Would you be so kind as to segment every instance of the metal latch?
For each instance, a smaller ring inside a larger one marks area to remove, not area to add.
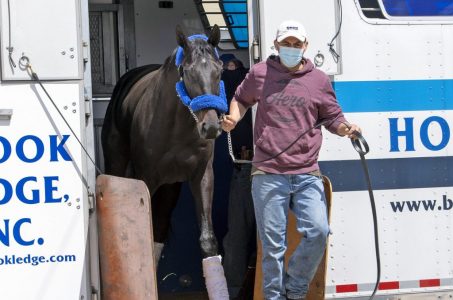
[[[92,291],[91,300],[98,300],[99,296],[98,298],[98,291],[93,287],[92,286]]]
[[[255,62],[260,60],[260,57],[259,40],[257,36],[254,37],[252,44],[252,49],[253,59]]]
[[[87,95],[86,94],[84,98],[85,102],[85,117],[88,118],[91,116],[91,104],[90,97]]]
[[[89,192],[88,195],[88,201],[89,209],[89,213],[93,213],[95,209],[95,196],[93,192]]]
[[[88,42],[84,41],[83,41],[82,45],[83,61],[85,65],[89,60],[89,46]]]

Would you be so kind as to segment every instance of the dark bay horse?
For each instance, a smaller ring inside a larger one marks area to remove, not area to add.
[[[178,25],[176,32],[178,47],[161,67],[153,65],[141,67],[128,72],[117,83],[106,113],[102,133],[102,143],[105,161],[105,172],[110,175],[140,179],[145,182],[150,192],[152,205],[153,230],[155,242],[164,244],[169,230],[171,214],[176,204],[181,188],[181,183],[188,180],[196,205],[197,215],[201,233],[199,240],[204,258],[217,255],[217,244],[212,225],[211,214],[213,191],[213,172],[212,168],[214,141],[221,133],[219,117],[226,107],[222,97],[218,96],[222,92],[223,84],[220,80],[222,65],[216,50],[220,37],[219,27],[215,26],[208,37],[202,36],[186,37]],[[186,95],[178,94],[175,87],[179,81],[179,87]],[[188,99],[199,100],[197,105],[183,101]]]

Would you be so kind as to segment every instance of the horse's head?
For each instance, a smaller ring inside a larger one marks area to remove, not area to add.
[[[192,99],[204,95],[219,95],[220,91],[220,81],[222,69],[222,64],[219,59],[215,48],[218,44],[220,39],[220,30],[216,24],[212,30],[207,40],[199,38],[189,40],[178,25],[176,31],[178,45],[183,49],[184,57],[179,68],[184,85],[188,95]],[[197,127],[201,137],[208,139],[213,139],[219,136],[221,132],[220,119],[219,121],[220,112],[208,105],[202,109],[194,111],[197,121]]]

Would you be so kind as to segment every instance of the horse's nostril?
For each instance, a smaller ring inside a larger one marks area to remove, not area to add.
[[[201,126],[201,134],[207,139],[213,139],[217,137],[218,136],[221,129],[220,124],[219,124],[215,122],[203,122]]]

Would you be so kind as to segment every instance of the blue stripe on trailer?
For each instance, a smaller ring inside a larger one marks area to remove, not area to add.
[[[453,167],[448,167],[453,165],[453,157],[424,157],[420,158],[377,159],[367,159],[373,190],[380,190],[418,188],[441,187],[449,187],[453,186]],[[333,161],[320,161],[319,163],[322,173],[330,178],[334,192],[357,191],[367,190],[367,187],[359,156],[357,160]]]
[[[338,100],[344,112],[377,112],[400,111],[421,111],[444,110],[453,109],[453,80],[411,80],[389,81],[341,81],[333,82],[334,89],[336,93]]]

